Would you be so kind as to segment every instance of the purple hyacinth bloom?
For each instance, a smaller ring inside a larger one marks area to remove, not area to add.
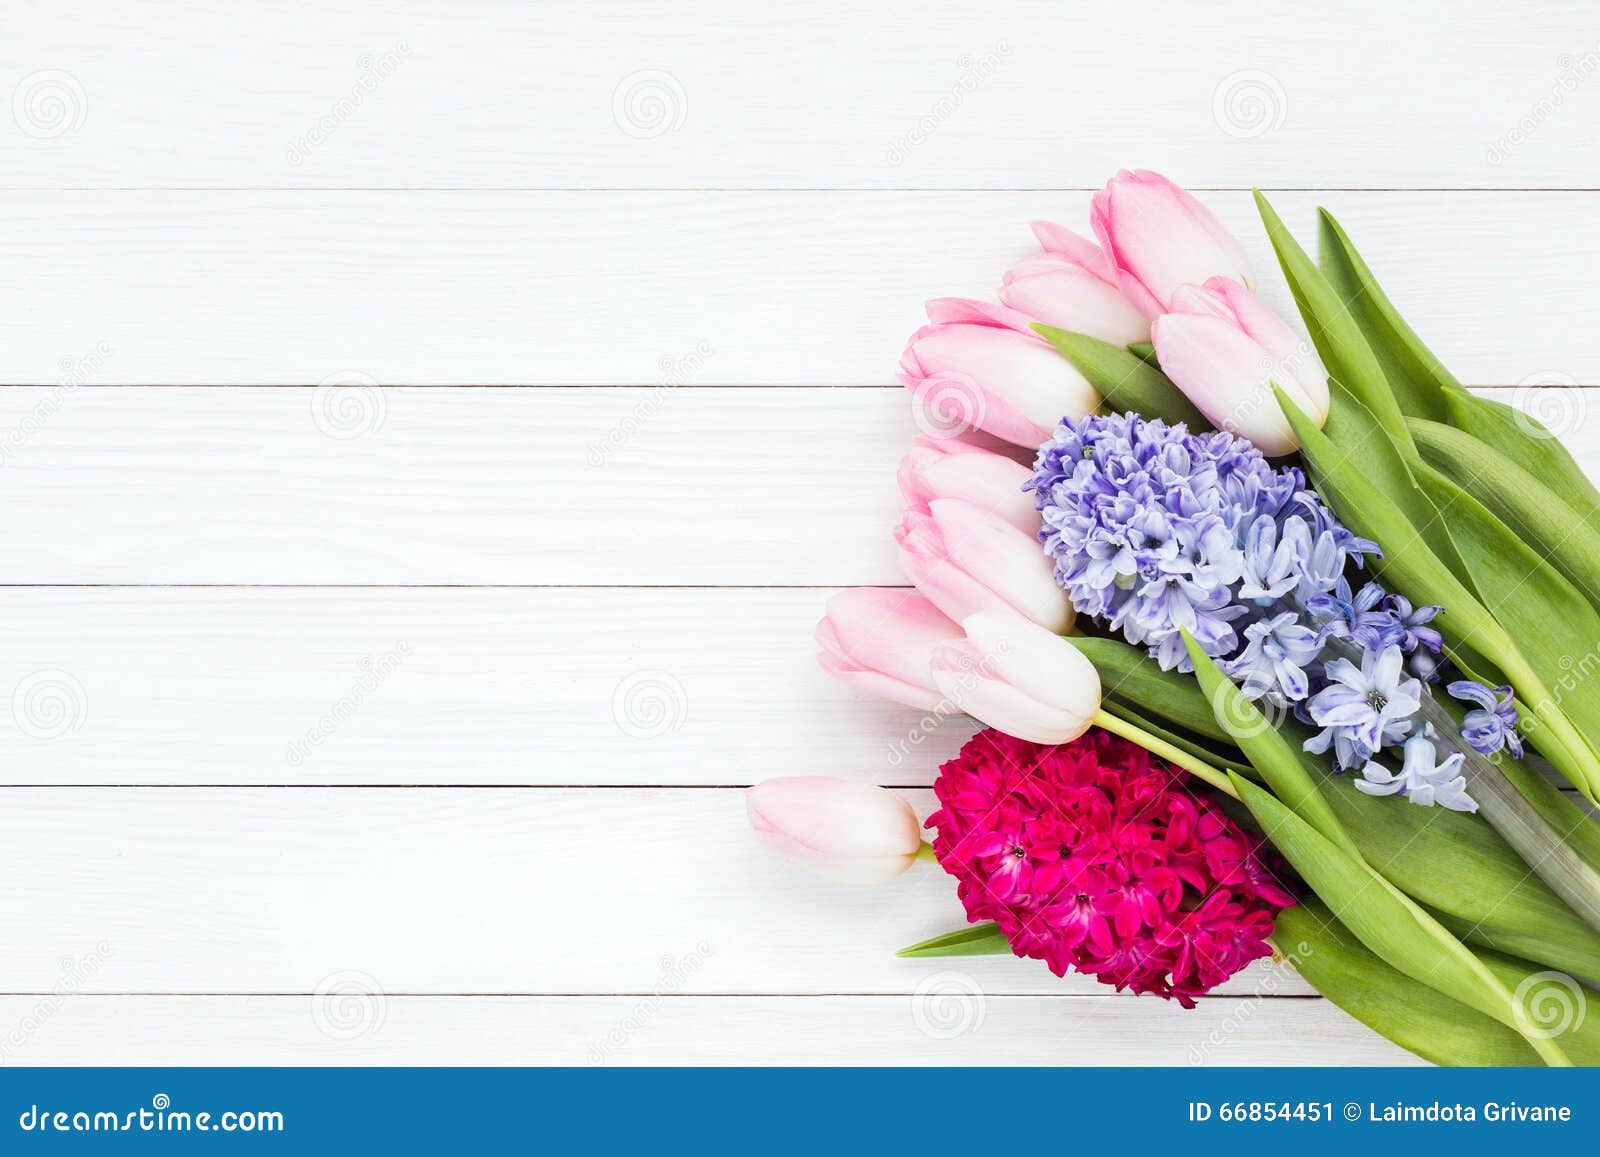
[[[1403,643],[1404,627],[1395,613],[1383,605],[1388,595],[1377,582],[1369,582],[1353,595],[1348,580],[1340,577],[1333,592],[1308,599],[1306,605],[1308,612],[1318,620],[1329,635],[1336,638],[1350,639],[1365,649],[1377,649]]]
[[[1284,612],[1273,617],[1250,624],[1244,632],[1248,644],[1238,657],[1222,664],[1223,671],[1240,684],[1245,698],[1253,700],[1265,697],[1277,704],[1302,700],[1309,694],[1309,680],[1305,668],[1315,661],[1321,650],[1318,633],[1300,622],[1298,616],[1291,612]]]
[[[1422,686],[1419,680],[1404,676],[1404,655],[1396,644],[1363,653],[1360,668],[1341,656],[1326,664],[1324,673],[1330,683],[1306,704],[1313,722],[1337,734],[1343,732],[1361,749],[1369,753],[1403,738],[1412,730],[1413,718],[1421,706]]]
[[[1442,637],[1436,629],[1427,626],[1444,608],[1437,606],[1425,606],[1414,608],[1406,596],[1396,593],[1389,596],[1389,605],[1398,620],[1403,632],[1402,649],[1409,654],[1422,648],[1436,656],[1440,654],[1442,647]]]
[[[1460,680],[1449,683],[1446,690],[1453,698],[1478,705],[1476,709],[1468,712],[1463,720],[1462,735],[1474,750],[1486,755],[1496,753],[1503,746],[1509,749],[1514,758],[1521,759],[1524,753],[1520,737],[1516,732],[1517,712],[1512,700],[1512,687],[1504,686],[1492,689],[1472,680]]]
[[[1404,794],[1411,802],[1424,806],[1441,806],[1454,811],[1475,812],[1479,805],[1467,794],[1465,776],[1461,773],[1465,757],[1459,752],[1451,753],[1441,764],[1434,742],[1419,734],[1405,741],[1402,769],[1394,774],[1377,762],[1368,762],[1362,770],[1362,778],[1355,781],[1354,787],[1369,795]]]

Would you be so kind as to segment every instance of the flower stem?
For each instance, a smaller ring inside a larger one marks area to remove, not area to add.
[[[1092,720],[1093,724],[1133,742],[1154,754],[1200,778],[1211,786],[1235,799],[1240,797],[1224,772],[1133,724],[1108,713],[1105,709],[1097,710]]]
[[[932,844],[925,840],[920,842],[919,847],[915,855],[915,859],[928,861],[937,862],[937,858]]]

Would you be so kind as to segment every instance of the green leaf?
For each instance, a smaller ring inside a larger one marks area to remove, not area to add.
[[[1159,364],[1154,345],[1149,341],[1128,343],[1127,349],[1132,353],[1151,366],[1159,368]]]
[[[1012,953],[1009,944],[995,922],[984,922],[923,941],[896,951],[896,957],[905,958],[993,955],[1003,955]]]
[[[1319,903],[1306,902],[1277,914],[1273,940],[1294,967],[1324,997],[1384,1037],[1434,1064],[1463,1066],[1530,1066],[1540,1064],[1538,1056],[1516,1031],[1404,974],[1368,950]]]
[[[1318,789],[1318,784],[1301,760],[1301,753],[1216,665],[1187,631],[1181,632],[1200,687],[1213,709],[1217,722],[1227,730],[1277,796],[1324,837],[1358,859],[1360,854]],[[1331,778],[1331,770],[1323,769],[1322,778]]]
[[[1423,343],[1396,310],[1338,222],[1324,209],[1319,209],[1319,255],[1322,270],[1338,297],[1350,307],[1350,313],[1381,365],[1401,409],[1406,415],[1442,419],[1446,413],[1441,388],[1459,386],[1458,382]]]
[[[1511,406],[1456,389],[1445,389],[1443,393],[1450,420],[1457,427],[1525,467],[1529,473],[1540,479],[1582,519],[1589,520],[1600,508],[1600,493],[1558,438],[1536,419]]]
[[[1398,971],[1487,1015],[1519,1033],[1547,1065],[1571,1064],[1560,1045],[1531,1028],[1520,1014],[1512,992],[1478,957],[1424,910],[1358,857],[1343,850],[1269,793],[1235,774],[1231,782],[1272,842],[1319,897],[1362,944]]]
[[[1192,677],[1176,671],[1166,671],[1142,649],[1114,637],[1075,635],[1069,640],[1095,667],[1100,676],[1103,694],[1115,697],[1146,714],[1155,716],[1179,728],[1230,744],[1232,739],[1217,721],[1203,692]]]
[[[1214,428],[1166,376],[1129,350],[1082,334],[1073,333],[1036,322],[1031,327],[1048,340],[1104,397],[1110,409],[1121,412],[1133,412],[1174,423],[1185,422],[1191,431],[1206,431]]]
[[[1400,445],[1406,458],[1414,456],[1402,412],[1381,366],[1348,305],[1297,242],[1258,189],[1254,193],[1258,210],[1311,339],[1330,374],[1340,380],[1377,418],[1383,429]]]
[[[1415,418],[1407,421],[1424,461],[1452,480],[1482,504],[1584,595],[1592,606],[1600,606],[1600,508],[1575,520],[1574,511],[1538,478],[1494,448],[1456,427]]]

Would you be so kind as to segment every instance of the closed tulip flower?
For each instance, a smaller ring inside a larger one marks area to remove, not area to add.
[[[1246,285],[1253,284],[1249,263],[1241,245],[1202,203],[1177,185],[1155,172],[1122,170],[1091,199],[1091,224],[1110,262],[1117,270],[1120,289],[1146,316],[1153,319],[1168,308],[1174,293],[1181,285],[1202,283],[1213,276],[1229,276]]]
[[[1173,295],[1171,312],[1158,319],[1153,327],[1153,338],[1162,370],[1214,425],[1251,441],[1267,456],[1290,454],[1299,444],[1271,389],[1275,382],[1320,427],[1329,411],[1328,375],[1312,347],[1252,293],[1231,279],[1216,277],[1199,286],[1184,286]]]
[[[1004,274],[999,296],[1003,304],[1050,326],[1091,336],[1118,346],[1148,340],[1149,321],[1121,292],[1115,271],[1095,244],[1060,226],[1041,222],[1033,226],[1045,252],[1027,259]]]
[[[932,300],[925,305],[931,324],[914,333],[901,359],[901,380],[913,393],[925,431],[940,437],[952,437],[980,428],[1004,440],[1033,449],[1046,440],[1063,417],[1080,417],[1099,409],[1100,396],[1078,370],[1028,327],[1032,318],[1009,308],[970,300],[949,298]]]
[[[959,498],[986,507],[1026,533],[1035,534],[1041,525],[1033,496],[1022,488],[1032,478],[1032,471],[1009,457],[958,439],[920,438],[915,446],[902,458],[897,476],[901,491],[910,507],[926,511],[929,502],[942,498]]]
[[[905,574],[930,601],[957,622],[979,611],[1004,611],[1021,614],[1051,631],[1066,632],[1073,624],[1073,612],[1036,538],[986,508],[961,499],[945,498],[930,501],[926,510],[908,509],[895,533]]]
[[[936,709],[942,699],[931,677],[931,656],[937,645],[963,637],[960,627],[926,598],[911,591],[877,588],[859,588],[839,592],[828,601],[826,614],[816,627],[815,638],[822,649],[817,659],[824,670],[847,683],[869,693],[924,710]]]
[[[937,685],[950,702],[986,725],[1019,739],[1046,744],[1066,743],[1080,736],[1091,724],[1100,707],[1101,687],[1096,668],[1070,641],[1014,613],[981,611],[962,620],[965,637],[942,644],[934,653],[933,672]]]
[[[833,878],[866,883],[884,881],[903,873],[916,858],[922,842],[917,818],[905,800],[884,788],[828,777],[791,777],[766,780],[746,790],[747,813],[752,826],[765,844],[784,855]]]

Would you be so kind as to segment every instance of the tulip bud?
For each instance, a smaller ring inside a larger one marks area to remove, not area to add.
[[[916,331],[901,358],[901,381],[914,392],[919,422],[927,433],[944,439],[980,428],[1006,441],[1034,449],[1047,440],[1063,417],[1080,417],[1099,409],[1100,396],[1080,372],[1029,328],[1030,317],[1017,311],[976,301],[949,298],[932,300],[925,305],[931,324]]]
[[[833,878],[864,883],[884,881],[904,872],[915,859],[922,844],[917,817],[905,800],[884,788],[828,777],[788,777],[767,780],[746,790],[748,819],[762,841],[777,851]]]
[[[943,701],[932,680],[930,665],[933,651],[939,644],[963,637],[960,628],[924,597],[903,589],[859,588],[839,592],[828,601],[826,615],[817,625],[815,637],[823,651],[817,657],[823,669],[847,683],[869,693],[924,710],[934,709]]]
[[[959,498],[987,508],[1029,535],[1037,534],[1041,523],[1033,496],[1022,488],[1032,478],[1032,471],[1010,458],[959,439],[923,438],[902,458],[897,476],[901,491],[910,507],[926,511],[929,502],[942,498]]]
[[[1214,425],[1251,441],[1267,456],[1288,454],[1299,444],[1271,389],[1275,382],[1319,427],[1326,419],[1330,404],[1327,374],[1313,348],[1253,294],[1234,281],[1217,276],[1200,286],[1183,286],[1172,297],[1172,310],[1155,321],[1152,335],[1162,370]]]
[[[1053,632],[1067,632],[1073,623],[1073,610],[1053,575],[1053,566],[1035,538],[975,503],[943,497],[929,502],[926,511],[907,510],[895,532],[904,571],[921,593],[957,622],[978,611],[995,610],[1021,614]]]
[[[1027,259],[1004,274],[999,296],[1003,304],[1050,326],[1087,335],[1120,346],[1148,340],[1149,321],[1121,292],[1115,272],[1095,244],[1057,225],[1036,222],[1034,229],[1046,252]]]
[[[1253,283],[1249,263],[1241,245],[1206,207],[1183,189],[1155,172],[1122,170],[1091,199],[1091,223],[1111,264],[1117,269],[1121,291],[1149,318],[1155,318],[1169,306],[1173,293],[1183,284],[1199,284],[1214,276],[1229,276],[1248,286]]]
[[[1046,744],[1068,743],[1087,730],[1100,706],[1101,687],[1097,669],[1070,641],[1013,613],[981,612],[962,619],[965,638],[944,643],[933,654],[933,677],[948,701],[986,725],[1019,739]]]

